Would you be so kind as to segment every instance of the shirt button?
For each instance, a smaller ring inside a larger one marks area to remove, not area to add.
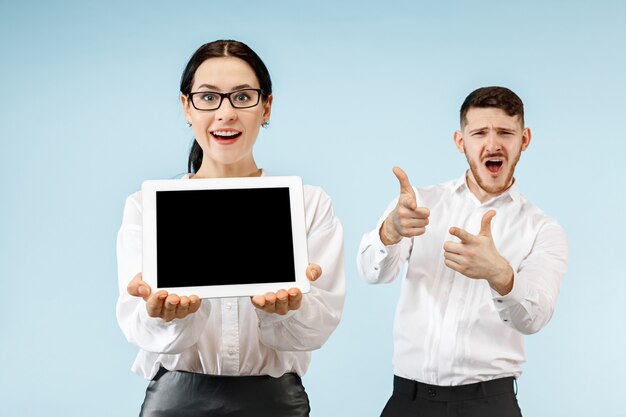
[[[235,354],[235,350],[233,349],[229,349],[228,352],[230,355],[234,355]]]
[[[430,388],[429,387],[428,392],[431,397],[436,397],[437,393],[437,392],[434,388]]]
[[[231,303],[227,303],[226,305],[226,309],[229,310],[232,308],[232,304]]]
[[[499,299],[497,301],[498,303],[502,303],[503,301]]]
[[[384,254],[385,252],[386,251],[382,249],[378,250],[380,251],[380,253]]]
[[[380,270],[379,269],[379,267],[375,266],[374,269],[376,271]]]

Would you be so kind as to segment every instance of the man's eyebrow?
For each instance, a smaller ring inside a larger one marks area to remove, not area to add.
[[[500,132],[511,133],[515,133],[516,131],[516,129],[512,128],[501,127],[497,127],[496,130]]]
[[[495,130],[499,132],[510,133],[515,133],[517,130],[515,128],[501,127],[495,127]],[[479,133],[481,132],[489,129],[486,125],[485,127],[481,127],[473,129],[468,132],[471,134]]]
[[[470,134],[476,133],[480,133],[479,132],[489,129],[486,127],[478,127],[480,128],[476,128],[469,131]]]

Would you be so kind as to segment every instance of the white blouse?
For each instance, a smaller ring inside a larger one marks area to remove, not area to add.
[[[321,347],[334,331],[341,319],[346,291],[345,286],[343,229],[333,210],[331,200],[321,187],[304,185],[304,193],[309,262],[319,264],[323,273],[311,286],[310,292],[303,295],[301,307],[283,316],[264,312],[254,307],[249,297],[204,299],[199,310],[183,319],[175,319],[170,322],[148,316],[144,300],[127,294],[127,285],[137,273],[141,272],[142,259],[142,202],[140,190],[126,198],[122,224],[117,235],[117,248],[119,295],[116,311],[118,323],[128,341],[141,348],[131,369],[144,378],[151,379],[162,365],[169,370],[178,370],[217,375],[268,375],[277,377],[287,372],[294,372],[302,376],[308,368],[312,351]]]

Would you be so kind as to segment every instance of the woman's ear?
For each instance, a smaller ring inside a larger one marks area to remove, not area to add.
[[[262,125],[264,125],[268,124],[270,119],[271,113],[271,109],[273,101],[273,95],[269,95],[267,99],[263,103]]]
[[[180,97],[183,110],[188,125],[191,126],[191,120],[190,105],[190,101],[187,95],[181,93]]]

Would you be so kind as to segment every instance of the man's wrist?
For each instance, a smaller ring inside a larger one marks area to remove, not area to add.
[[[379,236],[381,240],[382,243],[386,246],[392,245],[397,243],[401,240],[401,236],[399,236],[395,239],[392,237],[390,237],[387,231],[387,223],[389,219],[388,217],[382,224],[379,230]]]
[[[490,280],[490,286],[497,292],[502,296],[504,296],[508,294],[512,291],[514,282],[514,273],[508,262],[504,261],[506,265],[502,270],[496,277],[495,279]]]

